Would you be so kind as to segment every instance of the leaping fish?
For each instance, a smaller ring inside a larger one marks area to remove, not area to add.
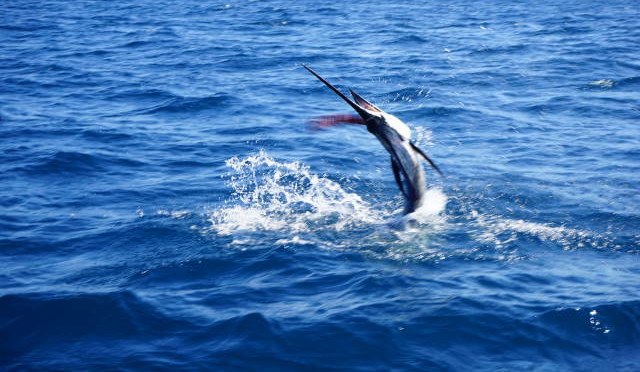
[[[420,149],[411,140],[411,129],[398,118],[381,110],[350,89],[353,100],[349,98],[309,67],[302,65],[306,69],[351,106],[360,116],[342,115],[325,118],[318,123],[322,125],[327,125],[336,122],[342,122],[355,124],[366,125],[367,130],[375,136],[390,154],[391,166],[396,183],[405,199],[404,215],[409,214],[422,207],[425,202],[426,186],[425,173],[419,162],[420,156],[425,160],[442,176],[442,173],[438,166]]]

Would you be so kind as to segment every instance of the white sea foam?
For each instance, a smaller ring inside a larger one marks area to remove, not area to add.
[[[362,224],[373,224],[381,222],[380,213],[358,195],[343,189],[340,184],[324,176],[319,176],[310,172],[309,167],[297,162],[277,162],[262,149],[259,154],[242,159],[236,157],[229,159],[226,163],[232,170],[228,184],[234,189],[233,196],[223,207],[212,212],[209,219],[212,224],[212,229],[221,235],[228,235],[237,231],[277,230],[295,233],[319,228],[339,231],[351,226]],[[315,226],[321,222],[323,226]]]
[[[446,207],[447,201],[447,197],[444,193],[440,188],[432,188],[427,190],[425,197],[426,201],[424,205],[413,213],[412,212],[411,216],[416,219],[420,222],[426,222],[433,221],[434,217],[438,218],[442,217],[442,212],[444,212]]]
[[[589,83],[588,84],[588,85],[601,87],[602,88],[612,88],[615,83],[613,80],[609,79],[598,79],[600,80],[593,81]]]
[[[433,145],[432,138],[432,131],[424,127],[420,126],[412,126],[413,131],[414,135],[414,142],[417,146],[422,147],[429,147]]]
[[[156,211],[156,215],[165,216],[169,216],[173,218],[178,219],[183,218],[191,214],[191,212],[187,210],[179,210],[171,211],[163,209],[160,209]]]
[[[286,232],[289,237],[277,239],[277,242],[306,243],[310,242],[295,235],[303,232],[340,231],[351,228],[370,227],[387,229],[402,226],[404,231],[396,237],[405,242],[407,233],[419,231],[425,224],[429,224],[429,230],[443,229],[445,222],[443,215],[448,198],[440,188],[434,188],[427,191],[427,201],[423,207],[408,216],[396,217],[400,212],[372,206],[357,194],[346,190],[338,183],[326,177],[313,174],[307,166],[297,162],[280,162],[273,159],[262,149],[258,154],[243,159],[235,157],[226,161],[227,165],[231,170],[228,183],[233,189],[232,197],[223,206],[209,213],[210,229],[221,235],[255,231],[273,231]],[[406,229],[406,221],[410,221],[413,228]]]
[[[474,210],[471,213],[471,217],[478,229],[478,233],[475,234],[475,238],[480,242],[493,244],[498,248],[502,248],[505,244],[515,241],[519,238],[518,234],[524,234],[535,237],[542,241],[552,242],[560,245],[565,249],[579,248],[591,241],[592,235],[588,232],[561,226],[554,226],[550,224],[531,222],[518,219],[510,219],[497,216],[483,215]]]
[[[427,226],[431,232],[444,230],[446,225],[446,215],[444,214],[447,202],[447,197],[441,189],[436,187],[427,190],[425,197],[426,201],[424,205],[412,213],[407,215],[400,215],[402,208],[397,209],[393,214],[398,216],[388,224],[399,231],[414,233],[418,232]],[[400,238],[406,241],[406,234],[401,234]]]
[[[385,206],[375,206],[362,199],[357,193],[348,191],[337,182],[323,176],[313,174],[307,166],[298,162],[278,162],[262,150],[258,154],[244,158],[231,158],[226,162],[229,168],[228,183],[233,190],[232,196],[220,207],[207,213],[207,220],[211,223],[204,230],[220,236],[233,235],[233,244],[244,246],[271,240],[273,244],[293,245],[310,244],[333,249],[356,249],[382,258],[398,260],[443,260],[449,257],[459,256],[485,258],[482,246],[450,246],[441,242],[434,244],[440,236],[445,236],[450,230],[454,233],[464,232],[477,242],[491,245],[497,249],[507,248],[504,259],[511,260],[521,256],[517,249],[519,241],[528,236],[569,249],[597,244],[598,236],[588,232],[563,226],[506,218],[502,216],[479,213],[469,204],[464,205],[462,218],[445,214],[448,198],[441,188],[428,189],[425,206],[410,215],[400,216],[400,208],[394,211]],[[183,213],[170,213],[173,218],[182,218]]]

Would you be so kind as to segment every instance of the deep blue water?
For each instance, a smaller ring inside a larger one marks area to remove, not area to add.
[[[0,6],[0,370],[423,371],[640,371],[640,5],[633,1],[541,1],[531,4],[495,0],[475,4],[458,0],[421,4],[376,1],[343,3],[278,1],[11,1]],[[395,227],[402,205],[385,150],[364,128],[349,125],[313,132],[308,124],[315,116],[349,112],[349,107],[300,66],[305,62],[345,91],[349,87],[410,124],[416,140],[447,173],[443,179],[428,170],[429,205],[418,226],[402,230]]]

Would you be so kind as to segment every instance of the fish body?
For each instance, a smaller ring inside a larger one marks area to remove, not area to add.
[[[424,205],[426,190],[426,178],[424,170],[420,163],[420,158],[425,159],[440,175],[441,172],[431,159],[411,141],[411,130],[406,124],[396,117],[383,111],[363,98],[352,90],[350,90],[353,100],[349,98],[332,85],[309,67],[303,66],[350,105],[360,116],[347,118],[343,115],[339,116],[337,121],[365,125],[368,131],[375,136],[390,155],[391,166],[397,185],[405,199],[404,214],[412,213]],[[331,118],[325,118],[324,123],[330,122]]]

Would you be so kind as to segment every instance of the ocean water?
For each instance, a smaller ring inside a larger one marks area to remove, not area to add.
[[[150,370],[263,371],[640,371],[640,5],[634,1],[442,2],[227,1],[8,1],[0,5],[0,367],[8,371]],[[390,170],[388,153],[363,127],[346,125],[319,131],[308,126],[313,117],[349,112],[349,107],[300,66],[306,63],[346,92],[349,87],[412,126],[414,139],[446,173],[442,179],[428,169],[429,201],[412,228],[397,227],[403,202]]]

